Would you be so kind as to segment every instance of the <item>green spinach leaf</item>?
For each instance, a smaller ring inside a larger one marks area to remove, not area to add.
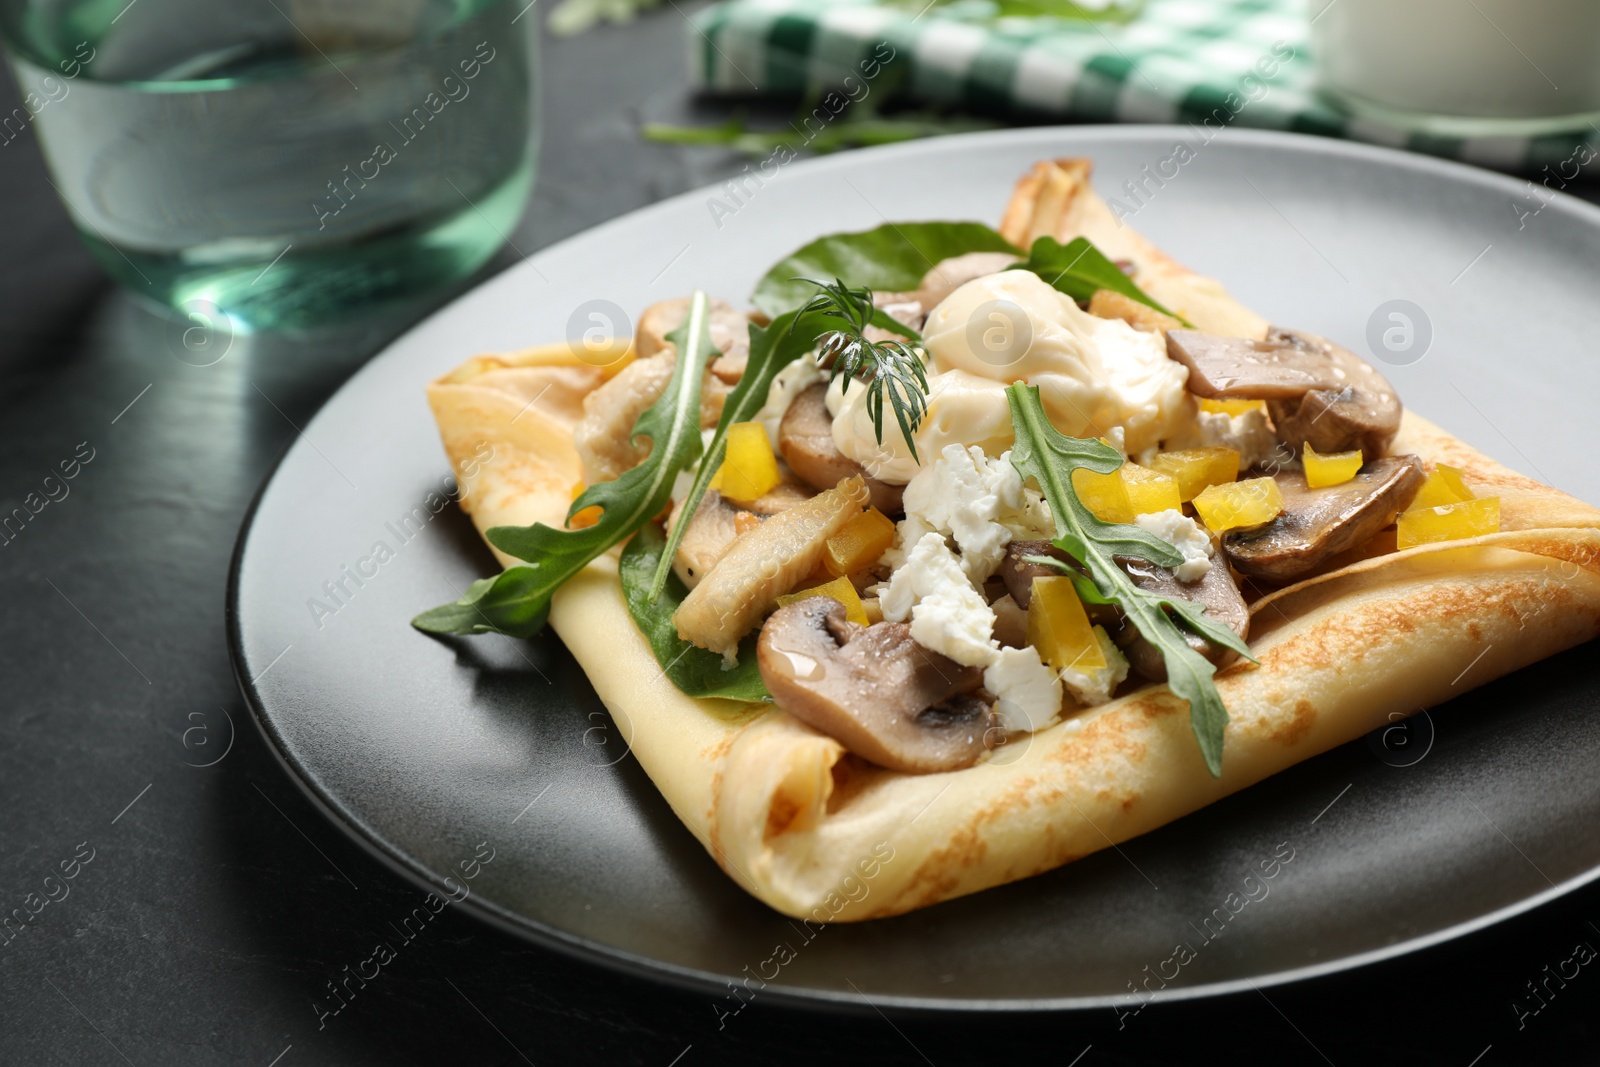
[[[663,673],[681,692],[693,697],[715,697],[755,702],[772,700],[759,675],[755,647],[757,634],[748,635],[739,650],[738,665],[724,671],[722,656],[680,639],[671,618],[689,591],[668,566],[667,579],[659,595],[651,592],[660,564],[670,561],[665,536],[654,523],[648,523],[637,532],[622,551],[620,573],[624,596],[633,620],[649,642]]]
[[[1047,235],[1035,240],[1026,260],[1012,268],[1032,271],[1059,291],[1081,303],[1089,301],[1097,289],[1109,289],[1172,317],[1189,326],[1188,322],[1151,298],[1085,237],[1077,237],[1064,245]]]
[[[826,236],[808,244],[776,264],[758,283],[751,301],[774,319],[809,302],[816,289],[804,279],[836,279],[851,287],[864,287],[877,291],[905,291],[915,289],[927,271],[943,259],[971,252],[1021,252],[988,226],[973,222],[886,223],[872,230]]]

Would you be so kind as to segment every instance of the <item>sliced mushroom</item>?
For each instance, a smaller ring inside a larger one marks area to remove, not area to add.
[[[1345,376],[1344,384],[1335,390],[1318,389],[1310,391],[1297,402],[1286,399],[1268,401],[1268,410],[1279,438],[1299,453],[1307,442],[1317,451],[1328,453],[1360,448],[1366,460],[1376,460],[1388,450],[1399,430],[1403,407],[1393,387],[1375,368],[1346,349],[1316,335],[1274,328],[1267,337],[1323,354],[1341,368]]]
[[[1160,334],[1166,331],[1183,328],[1181,321],[1114,290],[1100,289],[1094,292],[1089,302],[1087,309],[1090,314],[1104,319],[1120,319],[1135,329],[1144,332]]]
[[[684,533],[674,556],[673,570],[688,589],[693,589],[721,558],[737,537],[771,516],[789,508],[813,495],[810,490],[786,481],[753,503],[739,505],[728,500],[715,490],[707,491]],[[681,500],[674,506],[667,529],[674,529],[683,510]]]
[[[837,740],[857,756],[889,769],[906,773],[933,773],[969,767],[985,752],[989,741],[999,736],[993,705],[973,695],[982,683],[982,669],[961,665],[914,642],[906,623],[881,622],[865,627],[846,621],[844,606],[831,598],[813,597],[780,608],[763,626],[757,651],[760,673],[778,708]]]
[[[1049,556],[1067,562],[1067,555],[1047,540],[1013,540],[1007,545],[1006,554],[999,567],[998,574],[1015,604],[1025,612],[1031,606],[1032,581],[1037,577],[1058,576],[1063,573],[1060,569],[1044,564],[1027,562],[1026,556]]]
[[[1003,647],[1020,648],[1027,645],[1027,630],[1028,616],[1027,611],[1020,607],[1009,593],[993,601],[990,606],[995,615],[995,622],[992,633],[994,637]]]
[[[1000,272],[1018,263],[1018,257],[1011,253],[999,252],[972,252],[942,260],[926,273],[914,295],[922,307],[924,314],[929,312],[958,288],[970,281]]]
[[[1006,553],[997,572],[1016,607],[1025,614],[1030,607],[1033,582],[1038,577],[1064,576],[1065,571],[1047,564],[1028,562],[1026,556],[1046,556],[1070,563],[1070,557],[1047,540],[1018,540],[1008,542]],[[1090,622],[1104,627],[1110,635],[1116,635],[1122,626],[1121,610],[1112,605],[1086,603],[1084,607]]]
[[[919,332],[926,318],[926,307],[916,298],[916,294],[888,294],[874,294],[874,305],[897,321]],[[869,325],[863,332],[864,338],[877,342],[890,340],[909,341],[904,334],[875,325]]]
[[[1188,390],[1198,396],[1216,399],[1254,399],[1299,398],[1312,389],[1340,389],[1345,383],[1331,360],[1282,340],[1261,340],[1207,334],[1185,328],[1167,331],[1168,356],[1189,368]]]
[[[656,358],[636,359],[613,378],[596,389],[584,399],[584,416],[574,429],[574,440],[589,483],[612,480],[638,464],[650,453],[649,439],[633,440],[632,433],[639,416],[657,400],[667,387],[675,367],[676,353],[669,348]],[[707,373],[701,395],[701,427],[715,427],[731,388],[713,375]]]
[[[1186,388],[1204,398],[1265,399],[1278,437],[1298,453],[1308,441],[1317,451],[1334,452],[1360,448],[1369,461],[1382,455],[1398,431],[1403,409],[1393,388],[1377,370],[1350,351],[1316,335],[1273,327],[1262,340],[1204,334],[1190,330],[1167,331],[1168,354],[1191,371]]]
[[[722,354],[711,365],[711,372],[728,385],[737,383],[743,373],[749,354],[749,318],[725,301],[714,298],[710,301],[710,340]],[[641,315],[635,338],[635,348],[639,358],[648,358],[673,347],[665,336],[682,324],[692,297],[681,297],[653,304]]]
[[[804,482],[818,489],[832,488],[843,478],[861,477],[870,492],[872,505],[889,516],[902,512],[903,485],[892,485],[867,476],[863,468],[840,451],[832,435],[832,418],[826,407],[826,384],[818,383],[804,390],[794,398],[779,425],[779,451],[793,472]]]
[[[738,537],[679,606],[673,617],[680,638],[733,660],[741,640],[772,606],[777,596],[788,592],[818,565],[826,540],[866,506],[869,492],[859,478],[842,480],[837,486],[775,514],[759,526]]]
[[[1409,505],[1426,477],[1421,459],[1413,454],[1379,459],[1365,465],[1352,480],[1336,486],[1308,489],[1302,473],[1283,471],[1274,476],[1285,503],[1281,515],[1256,530],[1227,533],[1222,546],[1236,568],[1244,574],[1282,582],[1310,572],[1330,557],[1369,540]]]
[[[1203,605],[1207,619],[1231,630],[1243,640],[1249,629],[1249,609],[1224,559],[1216,559],[1203,577],[1192,582],[1180,582],[1173,571],[1141,560],[1119,557],[1117,561],[1134,582],[1142,588],[1171,598],[1189,600]],[[1118,637],[1132,668],[1147,679],[1157,682],[1167,681],[1166,666],[1161,652],[1131,625],[1124,628]],[[1219,668],[1238,657],[1234,651],[1185,630],[1185,637],[1190,647]]]

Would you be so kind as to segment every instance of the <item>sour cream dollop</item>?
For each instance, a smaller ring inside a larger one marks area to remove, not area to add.
[[[922,334],[930,360],[929,412],[914,438],[920,455],[938,456],[946,444],[978,445],[992,455],[1010,447],[1013,437],[1005,387],[1018,379],[1039,386],[1043,405],[1058,430],[1073,437],[1109,436],[1120,427],[1128,453],[1150,448],[1188,428],[1194,413],[1184,388],[1188,369],[1168,358],[1162,335],[1137,331],[1124,322],[1091,316],[1030,270],[1006,270],[965,283],[931,311]],[[834,439],[840,450],[880,480],[903,484],[919,467],[886,409],[883,442],[879,444],[866,405],[865,389],[853,386],[848,395],[839,395],[837,382],[828,402],[834,417]]]
[[[923,334],[936,371],[959,369],[1006,384],[1020,379],[1040,387],[1042,401],[1058,429],[1071,436],[1099,436],[1121,426],[1130,452],[1147,448],[1184,426],[1190,417],[1185,388],[1187,369],[1167,357],[1163,336],[1136,330],[1123,321],[1090,315],[1030,270],[1009,270],[970,281],[935,308],[928,318]]]
[[[913,436],[922,464],[931,463],[950,444],[981,447],[986,454],[997,455],[1009,448],[1014,436],[1009,406],[1003,387],[998,382],[960,370],[930,373],[926,414]],[[853,382],[845,393],[843,377],[832,381],[827,397],[828,410],[834,415],[833,438],[840,451],[861,465],[871,477],[893,484],[906,484],[922,468],[906,443],[887,400],[883,412],[883,442],[879,444],[862,383]]]

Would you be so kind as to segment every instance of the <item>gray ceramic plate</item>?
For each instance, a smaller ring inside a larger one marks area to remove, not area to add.
[[[485,841],[496,857],[473,882],[464,907],[532,940],[661,977],[723,989],[725,979],[765,971],[779,942],[797,950],[766,995],[934,1007],[1078,1007],[1114,1003],[1151,970],[1171,974],[1161,996],[1201,995],[1357,965],[1449,938],[1537,904],[1600,874],[1600,718],[1590,645],[1450,702],[1387,737],[1333,751],[1145,837],[1042,876],[887,921],[828,928],[806,943],[793,925],[734,887],[681,825],[631,757],[586,680],[556,638],[432,640],[409,629],[411,614],[451,597],[494,565],[453,505],[433,514],[424,503],[448,472],[422,392],[425,382],[472,354],[559,339],[600,300],[630,312],[698,287],[739,301],[771,262],[824,231],[871,228],[886,219],[996,219],[1015,179],[1041,157],[1090,155],[1108,195],[1162,163],[1191,130],[1146,127],[1038,129],[951,138],[791,165],[738,205],[716,190],[687,194],[617,220],[534,256],[423,322],[358,373],[311,422],[264,489],[238,545],[229,614],[237,672],[261,727],[292,775],[340,827],[412,879],[435,888]],[[1369,336],[1406,403],[1503,461],[1592,501],[1600,501],[1600,471],[1591,449],[1600,367],[1585,345],[1600,284],[1600,211],[1564,197],[1537,209],[1512,180],[1421,158],[1322,139],[1228,131],[1128,206],[1134,226],[1271,318],[1367,350]],[[1274,850],[1291,855],[1262,898],[1230,916],[1223,904]],[[382,541],[392,556],[359,586],[345,574]],[[1171,961],[1180,942],[1194,954],[1181,967]]]

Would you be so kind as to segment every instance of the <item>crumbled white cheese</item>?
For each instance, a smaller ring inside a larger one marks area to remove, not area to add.
[[[975,588],[941,534],[928,531],[913,545],[903,564],[894,571],[879,601],[886,620],[900,622],[911,619],[910,634],[916,642],[967,666],[985,666],[993,659],[998,646],[992,636],[995,616],[981,593]]]
[[[1047,504],[1037,491],[1024,488],[1007,452],[991,458],[980,448],[948,445],[930,465],[923,467],[907,486],[904,496],[905,517],[900,523],[896,543],[883,558],[892,568],[903,563],[908,552],[930,531],[952,538],[960,554],[962,570],[978,585],[990,577],[1003,559],[1006,545],[1015,537],[1053,537],[1055,530]]]
[[[1009,460],[1009,452],[996,460],[988,457],[979,449],[952,444],[909,482],[903,495],[909,533],[919,537],[930,530],[952,536],[961,554],[961,568],[974,584],[980,584],[995,572],[1014,533],[1003,521],[1007,516],[1022,516],[1026,505],[1021,478]]]
[[[1080,705],[1093,706],[1105,703],[1111,699],[1111,695],[1129,673],[1129,662],[1100,625],[1095,625],[1093,630],[1107,666],[1083,671],[1069,668],[1061,672],[1060,679],[1067,689]]]
[[[783,417],[796,397],[807,388],[824,380],[826,374],[817,363],[817,354],[813,352],[798,358],[778,371],[770,385],[766,401],[753,420],[762,424],[767,431],[770,443],[776,452],[778,446],[778,430]]]
[[[1270,426],[1265,411],[1255,408],[1238,415],[1200,411],[1196,415],[1195,434],[1199,446],[1222,446],[1240,451],[1240,470],[1245,470],[1260,463],[1273,454],[1278,442]]]
[[[1041,661],[1036,649],[1030,646],[1019,648],[1001,648],[984,672],[984,687],[998,698],[996,708],[1000,721],[1008,731],[1039,731],[1051,725],[1059,718],[1062,704],[1062,684],[1053,671]]]
[[[1180,582],[1192,582],[1203,578],[1211,569],[1211,558],[1215,550],[1209,535],[1192,519],[1175,509],[1168,509],[1164,511],[1137,515],[1134,522],[1142,529],[1174,546],[1184,557],[1183,563],[1173,571]]]

